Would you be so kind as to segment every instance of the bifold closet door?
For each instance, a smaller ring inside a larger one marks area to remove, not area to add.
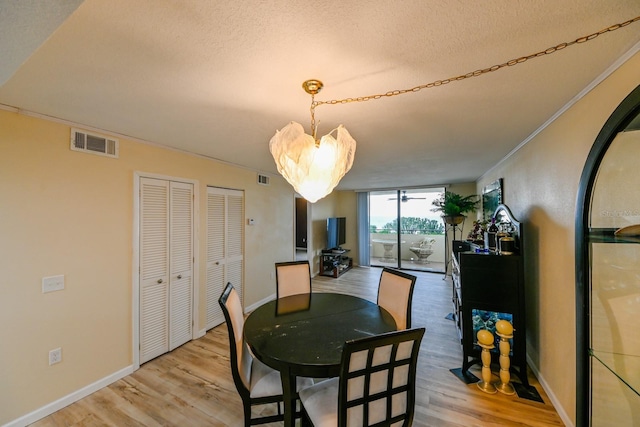
[[[183,344],[192,338],[193,322],[193,184],[148,178],[141,178],[140,187],[140,363],[146,362]]]
[[[242,301],[244,286],[243,280],[244,204],[244,195],[242,191],[211,187],[207,188],[207,268],[206,291],[207,308],[206,318],[207,322],[206,329],[210,329],[224,322],[224,317],[218,303],[219,298],[226,283],[231,281]]]

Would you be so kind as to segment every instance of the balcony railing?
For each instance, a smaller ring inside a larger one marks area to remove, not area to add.
[[[427,259],[432,262],[445,262],[445,234],[422,234],[416,233],[424,230],[413,229],[415,230],[405,230],[400,234],[401,246],[400,258],[404,261],[416,260],[416,254],[409,249],[416,246],[425,239],[434,239],[433,248],[435,252]],[[383,259],[385,254],[383,244],[373,242],[375,241],[388,241],[397,243],[397,233],[379,230],[370,233],[370,252],[372,260],[377,259]],[[397,257],[397,246],[393,248]]]

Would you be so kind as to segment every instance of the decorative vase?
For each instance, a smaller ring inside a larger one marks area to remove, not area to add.
[[[452,225],[457,225],[463,222],[463,221],[466,217],[463,215],[443,215],[442,217],[444,222],[447,224]]]

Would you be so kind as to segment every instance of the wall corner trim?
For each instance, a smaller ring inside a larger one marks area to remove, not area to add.
[[[640,52],[640,41],[622,55],[602,73],[581,91],[577,94],[539,127],[535,130],[497,163],[483,174],[478,180],[481,180],[488,175],[501,164],[511,157],[525,145],[550,125],[558,118],[606,79],[629,60],[637,53]]]

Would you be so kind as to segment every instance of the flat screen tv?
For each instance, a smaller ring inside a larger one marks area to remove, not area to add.
[[[339,249],[341,245],[346,244],[346,233],[345,228],[346,222],[346,218],[342,217],[338,217],[334,218],[327,218],[327,242],[326,249]]]

